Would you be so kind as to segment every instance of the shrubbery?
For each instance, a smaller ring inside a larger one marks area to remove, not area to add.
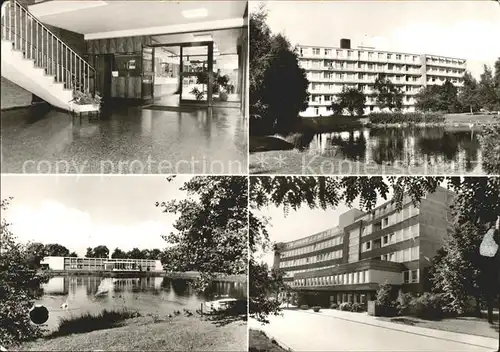
[[[301,304],[300,309],[305,310],[309,309],[309,306],[307,305],[302,305]]]
[[[339,307],[340,306],[336,303],[331,303],[330,308],[331,309],[338,309]]]
[[[443,304],[443,297],[439,294],[435,294],[426,292],[422,295],[413,299],[410,304],[415,308],[416,316],[423,319],[436,320],[443,318],[443,312],[442,308]]]
[[[18,243],[14,235],[10,232],[9,224],[2,218],[0,232],[2,239],[0,243],[0,320],[2,324],[0,331],[0,345],[7,346],[18,344],[25,341],[36,339],[42,335],[42,331],[40,327],[31,323],[28,312],[33,306],[35,302],[41,295],[40,284],[47,281],[46,277],[38,274],[36,269],[33,265],[32,254],[25,245]],[[2,200],[0,206],[2,213],[7,207],[10,200]]]
[[[444,115],[440,113],[430,113],[414,112],[410,113],[394,112],[379,112],[369,114],[368,117],[371,123],[376,124],[404,123],[441,123],[445,121]]]
[[[321,308],[320,306],[313,306],[312,309],[314,312],[319,312]]]
[[[351,307],[351,311],[354,312],[360,312],[364,311],[364,308],[362,304],[358,303],[353,303]]]
[[[354,305],[350,302],[344,302],[340,304],[339,309],[342,311],[352,311],[352,306]]]
[[[395,305],[397,310],[398,315],[405,315],[409,314],[412,306],[412,301],[416,298],[410,293],[404,293],[400,291]]]

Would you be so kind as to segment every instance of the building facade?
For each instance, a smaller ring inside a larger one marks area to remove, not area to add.
[[[438,188],[436,192],[426,196],[417,208],[409,199],[405,199],[402,210],[398,211],[390,201],[367,213],[353,209],[340,216],[338,226],[314,235],[290,242],[277,244],[275,248],[274,268],[285,271],[285,280],[296,293],[306,295],[314,294],[317,303],[327,305],[332,303],[353,302],[364,303],[375,298],[375,293],[379,285],[386,282],[406,292],[423,292],[428,290],[427,278],[430,261],[443,245],[445,237],[449,231],[448,213],[453,197],[453,193],[443,188]]]
[[[119,259],[97,258],[65,257],[48,256],[41,261],[42,267],[52,270],[79,271],[162,271],[163,267],[160,260],[138,259]]]
[[[350,40],[341,39],[341,47],[315,47],[303,45],[298,45],[299,55],[299,64],[306,72],[307,78],[310,82],[308,90],[310,94],[308,107],[300,116],[328,116],[333,114],[329,108],[343,88],[355,88],[360,90],[367,96],[365,114],[380,111],[374,93],[374,82],[381,73],[403,92],[403,112],[414,112],[416,103],[415,95],[423,88],[429,85],[441,85],[448,79],[457,87],[463,87],[463,78],[466,68],[466,60],[435,55],[380,51],[373,48],[360,47],[351,49]]]

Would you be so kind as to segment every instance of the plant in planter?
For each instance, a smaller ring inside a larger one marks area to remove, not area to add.
[[[69,102],[75,105],[71,107],[72,113],[79,113],[81,117],[81,113],[95,113],[99,114],[101,109],[102,98],[96,93],[93,97],[90,92],[74,91],[73,92],[73,99]]]
[[[190,93],[194,95],[197,101],[198,100],[203,100],[204,98],[204,92],[200,91],[197,87],[194,87],[191,91]]]
[[[100,106],[102,99],[97,92],[93,97],[90,92],[74,91],[73,92],[73,98],[72,102],[78,105],[89,105]]]
[[[227,101],[230,88],[229,81],[230,80],[229,76],[220,74],[220,71],[216,71],[218,72],[214,73],[213,80],[212,92],[215,94],[219,94],[219,99],[222,101]],[[197,83],[200,84],[208,85],[208,72],[199,72],[197,75]]]
[[[319,312],[321,308],[320,306],[313,306],[312,309],[314,312]]]

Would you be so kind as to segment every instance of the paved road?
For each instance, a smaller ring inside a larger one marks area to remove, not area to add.
[[[279,342],[295,351],[396,351],[400,352],[405,351],[417,352],[426,351],[493,351],[497,348],[492,339],[478,339],[471,338],[469,342],[466,335],[462,335],[461,342],[457,342],[451,339],[444,332],[442,337],[437,334],[433,337],[418,334],[418,330],[406,331],[395,330],[387,326],[378,326],[363,322],[348,320],[330,315],[312,314],[300,311],[285,311],[283,317],[270,317],[270,324],[263,326],[259,325],[254,320],[249,327],[261,329],[269,336],[274,338]]]

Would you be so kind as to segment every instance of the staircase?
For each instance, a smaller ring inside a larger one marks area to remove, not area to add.
[[[55,35],[23,6],[14,0],[10,0],[3,3],[1,9],[1,75],[16,84],[39,97],[55,107],[70,111],[79,112],[83,110],[88,111],[88,106],[79,105],[74,103],[74,94],[78,91],[93,97],[95,93],[95,70],[73,50]]]

